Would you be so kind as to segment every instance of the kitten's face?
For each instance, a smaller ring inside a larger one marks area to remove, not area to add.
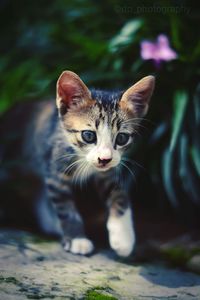
[[[109,95],[104,94],[105,104],[108,101],[112,105],[104,106],[100,100],[95,100],[86,107],[79,106],[69,109],[66,115],[63,119],[63,123],[68,141],[71,143],[79,154],[85,156],[85,159],[90,166],[100,171],[105,171],[116,166],[120,163],[122,153],[131,143],[133,138],[134,128],[132,121],[129,123],[130,118],[127,113],[120,108],[119,101],[119,95],[110,99]],[[99,96],[95,93],[93,93],[92,98]]]
[[[97,91],[90,92],[78,76],[74,72],[66,71],[61,74],[57,84],[57,103],[65,135],[69,143],[74,147],[76,152],[80,158],[80,162],[84,161],[90,170],[106,171],[119,165],[123,152],[132,144],[134,134],[137,130],[137,125],[140,119],[146,112],[148,107],[148,103],[154,88],[154,77],[150,76],[146,77],[130,88],[124,93],[112,93]]]

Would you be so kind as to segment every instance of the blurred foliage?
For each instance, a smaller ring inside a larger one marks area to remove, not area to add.
[[[199,183],[200,171],[200,84],[198,87],[200,72],[200,48],[199,31],[200,13],[197,2],[186,0],[142,1],[102,0],[43,0],[37,1],[17,0],[1,0],[0,5],[1,16],[0,21],[1,40],[0,49],[1,53],[0,62],[1,77],[0,82],[0,113],[4,112],[16,102],[51,96],[55,94],[55,82],[62,70],[69,69],[78,73],[89,86],[117,89],[126,88],[133,82],[148,74],[154,74],[157,78],[156,89],[148,118],[154,122],[152,126],[147,120],[145,126],[151,129],[146,138],[135,147],[134,158],[139,159],[151,175],[151,180],[157,190],[160,199],[168,198],[175,207],[183,206],[187,211],[188,203],[193,202],[195,207],[200,204],[200,187]],[[161,33],[166,34],[169,38],[172,48],[178,53],[178,59],[173,61],[161,64],[159,68],[151,61],[143,61],[140,56],[140,42],[145,39],[154,40]]]

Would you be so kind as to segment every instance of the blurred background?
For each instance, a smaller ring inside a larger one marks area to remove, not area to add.
[[[200,12],[197,1],[177,0],[150,1],[94,0],[42,0],[38,1],[16,0],[0,0],[0,33],[1,38],[0,49],[1,53],[0,60],[0,111],[1,117],[12,106],[20,102],[55,97],[55,86],[57,78],[63,70],[68,69],[78,73],[88,86],[109,89],[125,89],[144,76],[151,74],[156,75],[156,88],[147,117],[142,124],[141,136],[130,155],[136,162],[133,169],[137,180],[132,191],[132,196],[135,209],[136,219],[156,224],[153,230],[159,227],[161,221],[166,220],[165,231],[175,231],[173,226],[174,222],[181,224],[181,228],[198,228],[200,217],[200,60],[200,36],[199,32]]]

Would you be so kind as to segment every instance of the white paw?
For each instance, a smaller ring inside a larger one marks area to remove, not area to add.
[[[65,246],[64,244],[64,249],[74,254],[78,254],[85,255],[89,254],[94,250],[94,246],[92,242],[89,239],[85,238],[75,238],[70,241],[71,242],[66,242]]]
[[[107,227],[109,234],[109,242],[112,249],[120,256],[121,256],[125,257],[130,255],[133,250],[135,242],[135,236],[133,228],[132,218],[130,209],[127,209],[123,216],[118,217],[110,216],[107,223]]]

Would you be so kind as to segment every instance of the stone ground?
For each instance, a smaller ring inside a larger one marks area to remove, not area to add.
[[[200,276],[196,274],[188,272],[175,268],[170,268],[160,263],[156,263],[152,264],[146,263],[137,264],[130,260],[124,261],[118,258],[109,250],[100,250],[90,257],[75,256],[64,252],[59,243],[60,242],[41,239],[34,235],[19,231],[0,230],[0,300],[51,299],[59,300],[63,299],[102,300],[133,300],[156,299],[179,299],[188,300],[200,299]]]

